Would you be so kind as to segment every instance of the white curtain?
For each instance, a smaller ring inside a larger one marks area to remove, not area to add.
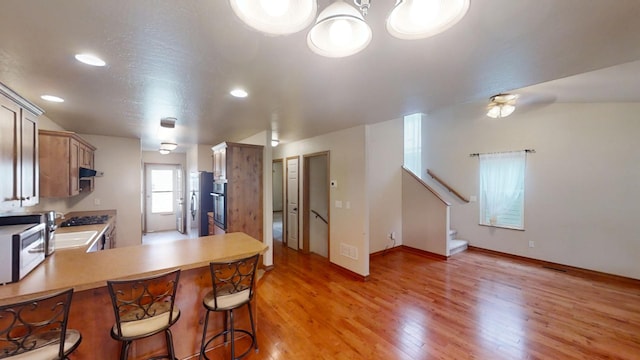
[[[483,203],[481,206],[481,222],[485,224],[488,220],[489,225],[496,225],[499,216],[503,215],[513,207],[514,203],[520,196],[524,188],[524,184],[526,153],[524,150],[518,152],[514,152],[487,154],[480,154],[480,189]]]

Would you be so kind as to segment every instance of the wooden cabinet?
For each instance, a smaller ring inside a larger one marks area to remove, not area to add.
[[[83,143],[79,143],[79,166],[89,169],[94,169],[94,152],[95,148],[90,147]]]
[[[94,169],[94,152],[96,148],[72,132],[40,130],[39,135],[40,152],[39,156],[40,166],[40,193],[42,197],[69,197],[85,192],[93,192],[94,184],[94,177],[80,178],[80,168]]]
[[[226,196],[226,232],[243,232],[262,242],[263,238],[263,146],[225,142],[213,147],[214,155],[214,171],[218,167],[223,177],[219,179],[214,176],[214,181],[226,181],[227,185]],[[220,158],[223,164],[216,165],[216,152],[220,153]],[[225,230],[214,227],[214,235]]]
[[[22,207],[35,205],[39,203],[38,136],[37,116],[43,113],[41,109],[22,98],[11,90],[0,84],[0,167],[2,175],[0,179],[0,210],[10,210]]]
[[[207,214],[208,224],[208,235],[214,235],[215,230],[214,229],[215,223],[214,225],[213,214],[212,212],[208,212]]]
[[[227,143],[223,143],[219,145],[212,148],[213,152],[213,175],[214,181],[216,180],[220,181],[226,179],[226,151]]]

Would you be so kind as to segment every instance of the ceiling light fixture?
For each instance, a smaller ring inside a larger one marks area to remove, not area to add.
[[[245,98],[249,95],[248,94],[244,89],[237,88],[230,91],[230,94],[235,97],[238,98]]]
[[[396,4],[387,19],[386,24],[387,31],[393,36],[400,39],[417,39],[426,38],[442,32],[453,26],[463,18],[467,12],[469,7],[469,0],[397,0]]]
[[[510,115],[514,112],[516,100],[518,99],[518,94],[499,94],[491,97],[489,105],[487,107],[487,116],[494,118],[501,118],[506,117]]]
[[[247,25],[257,30],[268,34],[277,35],[291,34],[302,30],[308,26],[313,20],[317,11],[317,0],[230,0],[230,5],[237,16]]]
[[[40,97],[44,100],[51,102],[61,103],[65,101],[64,99],[53,95],[43,95]]]
[[[272,139],[271,142],[271,146],[274,147],[278,146],[279,142],[279,140],[277,139]]]
[[[346,57],[357,53],[367,47],[372,38],[372,32],[365,19],[370,7],[371,0],[352,0],[357,9],[342,0],[336,0],[320,12],[314,25],[307,35],[307,43],[310,49],[320,55],[328,57]],[[387,31],[393,36],[400,39],[421,39],[441,33],[459,22],[466,14],[469,8],[470,0],[398,0],[386,21]],[[307,0],[230,0],[231,5],[238,17],[248,25],[260,31],[271,34],[288,34],[296,32],[306,27],[317,11],[317,1]],[[279,24],[266,26],[270,21]]]
[[[165,149],[159,149],[159,153],[163,155],[169,154],[172,151]]]
[[[372,38],[372,33],[371,29],[364,19],[368,8],[369,0],[356,0],[356,3],[367,3],[361,6],[362,15],[358,10],[341,0],[338,0],[331,4],[320,13],[316,22],[308,34],[307,39],[307,44],[311,50],[320,55],[328,57],[344,57],[352,55],[359,52],[368,46]]]
[[[172,151],[176,149],[178,145],[176,143],[162,142],[160,148],[161,150],[165,150]]]
[[[98,67],[106,66],[106,62],[98,57],[94,55],[84,53],[86,54],[77,54],[75,55],[75,59],[85,64]]]

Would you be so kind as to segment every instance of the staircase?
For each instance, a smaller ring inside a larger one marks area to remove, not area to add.
[[[455,230],[449,230],[449,238],[448,242],[449,252],[449,256],[452,256],[458,253],[465,251],[468,247],[468,241],[455,238],[457,237],[457,231]]]

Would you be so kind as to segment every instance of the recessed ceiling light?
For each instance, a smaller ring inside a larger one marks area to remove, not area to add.
[[[248,96],[248,94],[245,90],[238,88],[233,90],[229,93],[233,96],[239,98],[244,98]]]
[[[47,101],[60,103],[64,102],[64,99],[61,98],[56,96],[50,95],[42,95],[41,97],[42,99]]]
[[[93,55],[89,54],[76,54],[75,56],[76,60],[88,65],[101,67],[106,65],[105,61]]]

